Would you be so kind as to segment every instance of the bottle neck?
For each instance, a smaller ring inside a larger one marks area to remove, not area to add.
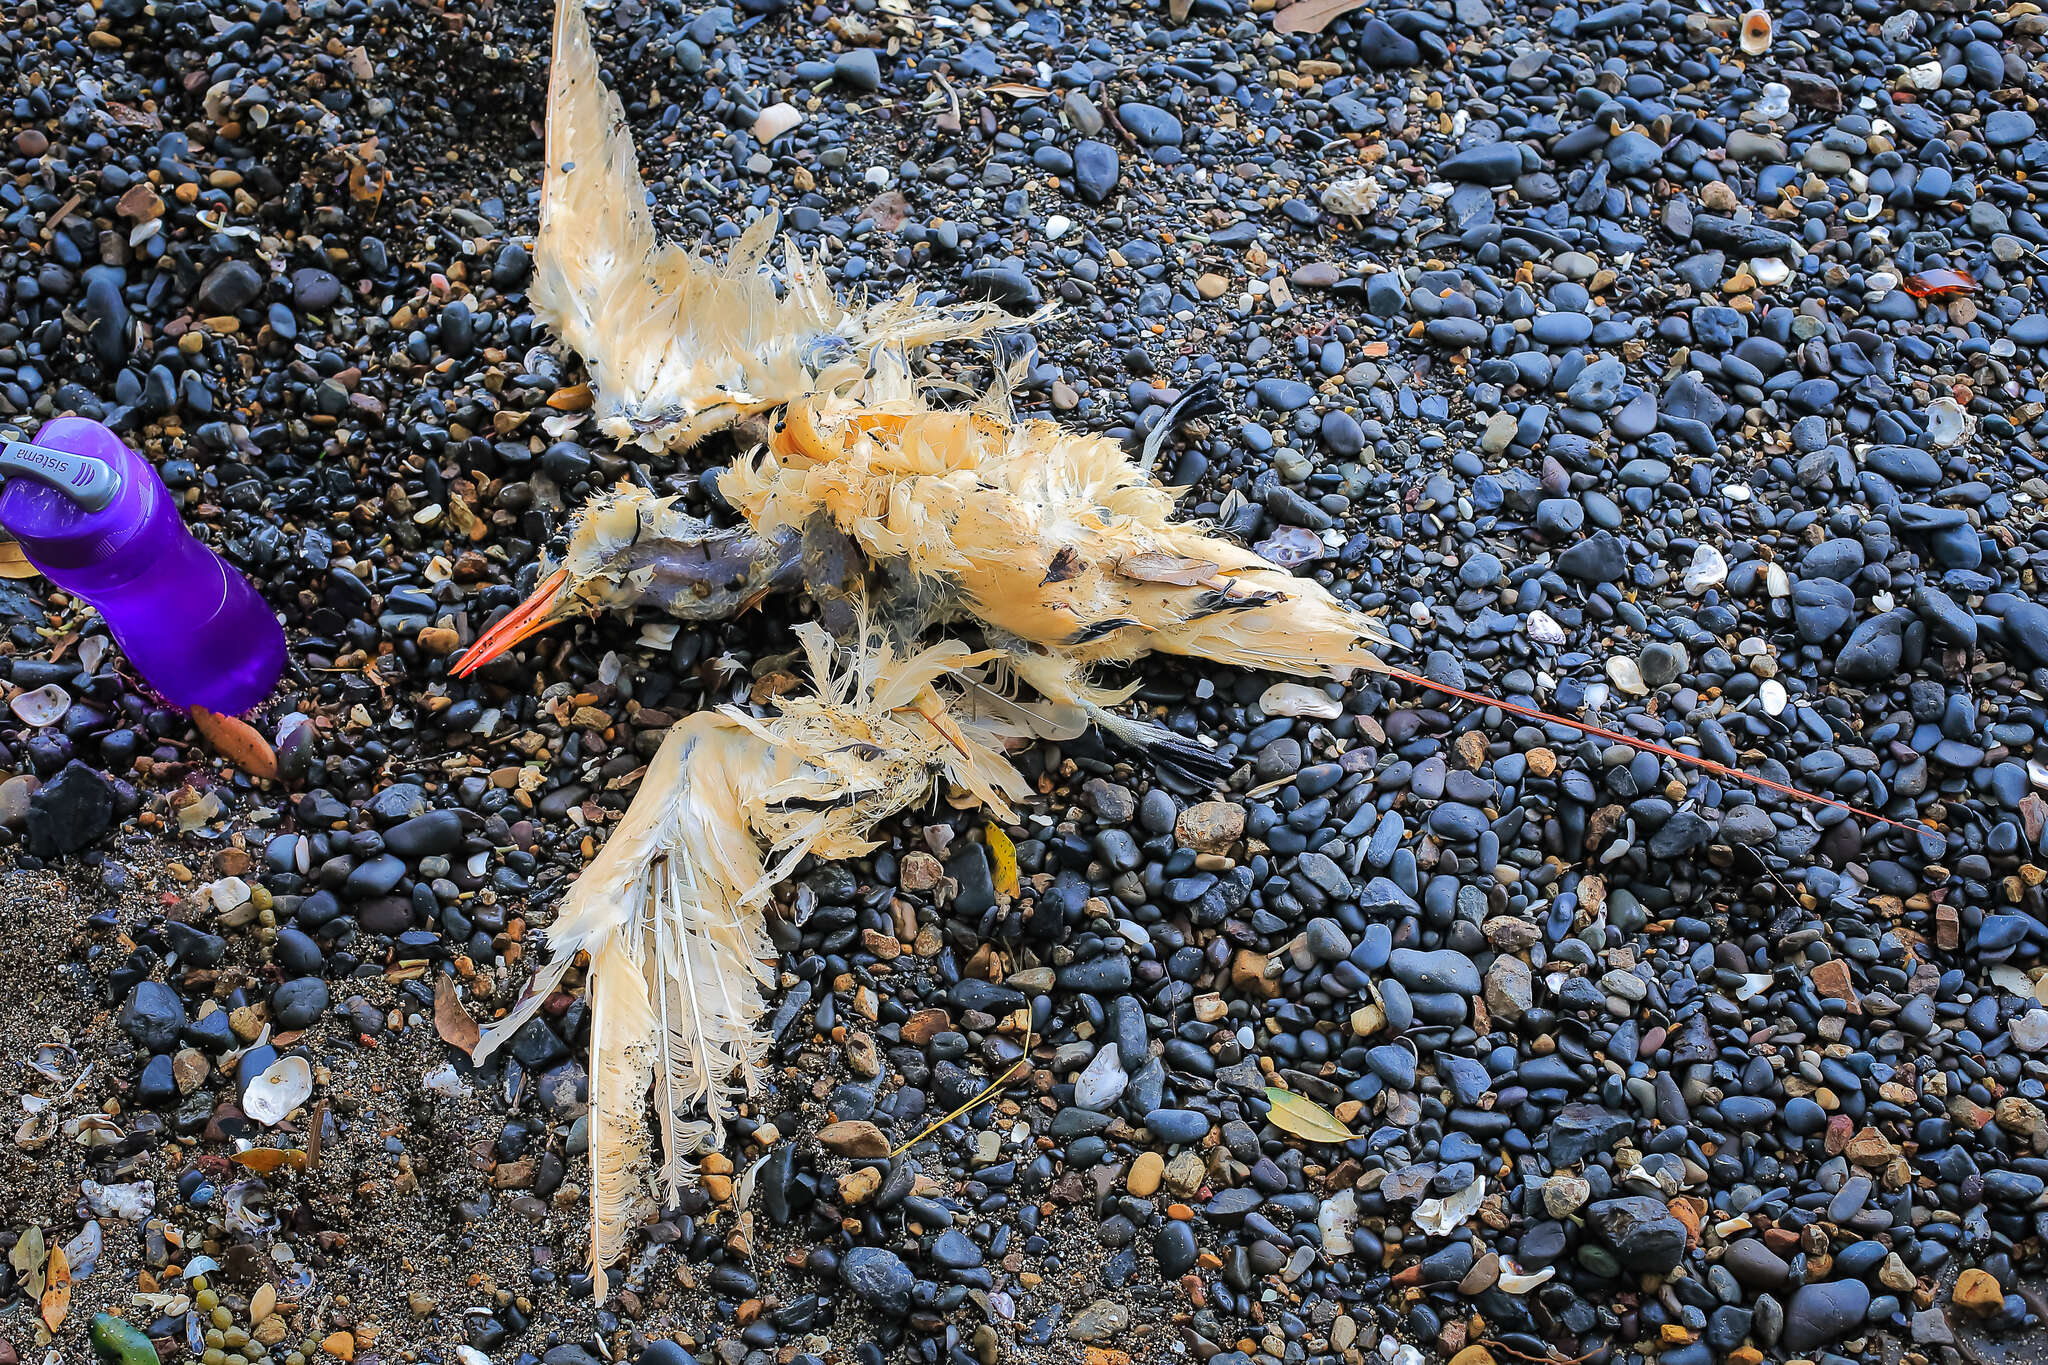
[[[119,471],[106,461],[87,455],[70,452],[25,441],[0,442],[0,476],[30,478],[47,485],[87,513],[103,511],[119,492],[121,484]]]

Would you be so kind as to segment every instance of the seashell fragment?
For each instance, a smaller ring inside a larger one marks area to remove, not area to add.
[[[303,1057],[287,1056],[278,1060],[252,1080],[244,1094],[242,1108],[249,1118],[267,1127],[280,1123],[312,1095],[313,1081],[310,1067]]]
[[[18,718],[28,725],[40,727],[53,725],[63,719],[71,704],[71,697],[62,687],[52,683],[39,688],[21,693],[11,699],[10,708]]]
[[[1752,9],[1743,15],[1740,33],[1740,45],[1743,52],[1751,56],[1761,56],[1771,48],[1774,27],[1770,15],[1762,9]]]
[[[1976,426],[1976,419],[1964,410],[1953,398],[1944,397],[1935,400],[1928,405],[1928,430],[1931,441],[1936,449],[1949,449],[1969,439]]]
[[[1703,542],[1696,547],[1692,561],[1683,576],[1683,585],[1688,594],[1699,595],[1725,581],[1729,569],[1726,559],[1718,549],[1710,544]]]

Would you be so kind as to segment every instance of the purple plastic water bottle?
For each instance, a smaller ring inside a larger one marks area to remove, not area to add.
[[[124,653],[149,685],[171,703],[236,715],[262,702],[277,685],[285,660],[284,632],[260,595],[243,575],[191,535],[154,467],[100,422],[64,416],[44,424],[33,442],[7,442],[0,449],[0,523],[16,536],[28,560],[54,584],[97,607]]]

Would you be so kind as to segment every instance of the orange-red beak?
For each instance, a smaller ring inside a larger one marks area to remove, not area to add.
[[[557,603],[568,582],[567,569],[559,569],[541,582],[531,595],[481,636],[463,655],[452,670],[456,677],[466,677],[523,641],[554,623]]]

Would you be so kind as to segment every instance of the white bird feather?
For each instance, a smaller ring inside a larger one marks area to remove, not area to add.
[[[765,214],[743,230],[720,264],[659,236],[622,104],[604,84],[582,0],[558,0],[545,139],[546,158],[531,298],[537,315],[559,340],[581,356],[590,376],[594,416],[605,434],[651,451],[687,446],[746,417],[858,378],[868,369],[867,353],[880,345],[909,349],[978,336],[1017,321],[992,304],[924,307],[910,290],[871,306],[843,306],[817,264],[785,239],[779,268],[769,262],[777,243],[777,219]],[[566,413],[550,420],[558,435],[582,421],[583,413]]]
[[[1005,727],[951,714],[961,694],[933,686],[985,661],[957,642],[935,645],[906,660],[893,653],[879,630],[864,626],[842,659],[822,628],[799,627],[817,691],[783,698],[776,715],[762,719],[731,708],[695,714],[670,729],[623,818],[569,893],[548,934],[549,959],[514,1008],[483,1031],[472,1060],[482,1063],[534,1015],[579,955],[587,955],[593,1278],[600,1302],[608,1291],[605,1268],[623,1253],[627,1233],[655,1212],[641,1175],[651,1165],[652,1137],[643,1114],[652,1089],[662,1142],[661,1180],[672,1199],[690,1177],[690,1157],[722,1143],[735,1086],[757,1089],[769,1042],[757,1023],[773,980],[763,912],[774,888],[807,853],[835,860],[870,851],[874,824],[928,797],[942,778],[971,795],[998,818],[1015,819],[1011,804],[1029,789],[1002,753]]]

